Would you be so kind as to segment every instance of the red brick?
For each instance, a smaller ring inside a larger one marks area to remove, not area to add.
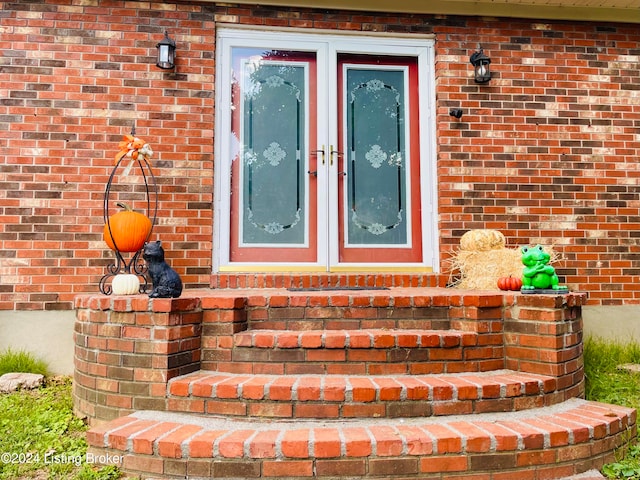
[[[179,424],[167,422],[161,422],[155,426],[140,433],[135,435],[132,440],[133,452],[141,454],[145,454],[149,455],[153,454],[154,448],[154,443],[159,438],[180,426]]]
[[[371,437],[365,428],[355,427],[347,427],[343,429],[343,434],[345,443],[346,457],[367,457],[371,455],[373,450],[372,449]]]
[[[313,461],[264,461],[263,466],[263,476],[268,478],[273,477],[278,478],[282,478],[295,476],[300,477],[313,477]]]
[[[205,412],[209,414],[223,415],[242,416],[247,416],[247,402],[231,401],[212,400],[206,402],[206,408]]]
[[[285,431],[281,443],[281,451],[285,458],[308,458],[310,453],[309,450],[310,434],[310,430],[306,429]]]
[[[342,406],[342,417],[349,418],[376,418],[385,416],[387,411],[385,405],[381,403],[352,404],[348,403]]]
[[[158,442],[158,452],[160,456],[171,458],[182,458],[182,442],[202,430],[202,427],[194,425],[185,425],[167,435],[164,435]]]
[[[294,416],[293,405],[290,403],[272,403],[260,402],[258,403],[252,403],[248,404],[247,415],[254,417],[273,417],[290,418]]]
[[[302,332],[300,341],[300,345],[304,348],[319,348],[322,344],[322,334],[317,332]]]
[[[216,385],[216,396],[219,398],[238,398],[239,394],[239,389],[240,385],[251,378],[247,376],[237,376],[235,377],[230,377],[224,380]]]
[[[449,455],[447,456],[435,456],[422,458],[420,462],[420,471],[424,473],[445,472],[457,472],[466,471],[468,467],[467,464],[467,456],[459,456]]]
[[[321,379],[318,377],[301,377],[296,387],[297,395],[297,399],[300,401],[307,401],[320,400],[321,396]]]
[[[104,447],[105,434],[110,431],[117,431],[117,429],[122,428],[128,425],[139,421],[137,418],[128,416],[122,416],[110,422],[95,426],[87,432],[87,441],[90,446],[100,447]]]
[[[350,382],[352,386],[352,398],[354,402],[370,402],[376,399],[376,390],[374,385],[369,379],[365,378],[351,378]]]
[[[400,456],[403,449],[402,439],[397,434],[394,428],[381,426],[370,426],[369,430],[374,439],[373,441],[375,446],[375,454],[378,456]]]
[[[190,382],[183,380],[172,382],[169,386],[169,393],[172,395],[182,396],[186,396],[189,394]]]
[[[326,401],[345,401],[346,383],[344,378],[324,377],[322,384],[322,398]]]
[[[296,382],[297,378],[293,377],[282,377],[277,379],[270,385],[269,392],[269,398],[272,400],[287,400],[291,399],[291,395],[294,383]]]
[[[371,348],[373,344],[372,341],[371,334],[365,330],[360,332],[351,332],[350,337],[350,348]]]
[[[552,422],[547,422],[542,419],[537,418],[535,419],[530,419],[522,420],[522,422],[535,428],[542,432],[549,437],[551,447],[556,447],[566,445],[569,443],[569,435],[568,431]]]
[[[437,446],[437,454],[460,453],[462,448],[461,438],[454,432],[442,425],[434,424],[430,424],[423,427],[422,428],[426,431],[434,438]]]
[[[491,438],[486,432],[477,427],[474,423],[468,422],[454,422],[446,424],[466,438],[466,451],[470,453],[479,453],[488,452],[491,448]]]
[[[127,471],[139,471],[154,474],[164,474],[164,463],[161,458],[133,455],[126,455],[123,461],[122,468]]]
[[[398,431],[403,437],[407,447],[407,455],[429,455],[433,454],[433,442],[430,436],[427,435],[424,430],[418,427],[414,427],[403,425],[397,427]]]
[[[265,392],[266,386],[270,381],[270,379],[265,377],[255,377],[243,383],[242,388],[242,398],[256,400],[262,400],[265,396]]]
[[[265,431],[263,432],[258,432],[252,440],[250,446],[249,455],[253,458],[275,458],[277,454],[277,440],[280,434],[280,431]]]
[[[316,462],[316,473],[318,477],[327,476],[333,478],[337,478],[343,476],[366,476],[366,464],[364,460],[346,459],[327,460],[319,459]]]
[[[401,399],[402,387],[398,382],[393,379],[389,378],[379,377],[374,379],[375,383],[379,386],[379,399],[382,401],[398,401]]]
[[[338,418],[340,415],[340,404],[324,404],[320,405],[311,403],[300,403],[296,405],[294,415],[299,418]],[[347,413],[343,412],[343,416],[347,416]],[[345,410],[348,406],[344,406]]]
[[[227,378],[226,376],[209,375],[203,378],[197,380],[191,384],[191,389],[192,395],[196,396],[205,397],[210,397],[212,394],[213,386]]]
[[[189,442],[189,456],[193,458],[211,458],[213,455],[215,441],[227,432],[224,431],[205,431],[197,435]]]
[[[313,441],[314,448],[313,455],[317,458],[326,458],[341,457],[341,443],[339,431],[337,429],[323,428],[316,428],[313,433],[314,435],[314,443]]]
[[[254,430],[237,430],[225,435],[218,440],[218,444],[220,456],[227,458],[242,458],[244,455],[244,443],[254,434]]]
[[[299,332],[280,332],[277,337],[277,348],[299,348]]]

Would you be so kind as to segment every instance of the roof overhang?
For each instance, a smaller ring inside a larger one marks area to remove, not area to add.
[[[316,0],[312,1],[280,0],[263,0],[259,1],[243,0],[243,3],[252,4],[347,10],[414,13],[420,14],[462,15],[557,20],[640,23],[640,0],[478,0],[474,1],[464,0],[405,0],[401,2],[386,0]]]

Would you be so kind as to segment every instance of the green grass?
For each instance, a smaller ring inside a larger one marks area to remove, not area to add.
[[[631,363],[640,364],[640,344],[633,342],[626,344],[590,338],[584,342],[584,354],[586,385],[586,398],[592,400],[640,409],[640,374],[620,369],[620,365]]]
[[[73,415],[70,378],[49,380],[45,387],[35,391],[21,391],[10,394],[0,395],[0,480],[32,479],[112,480],[120,478],[121,474],[116,467],[99,467],[85,463],[87,444],[85,439],[86,427],[83,421]],[[640,374],[618,369],[620,365],[628,363],[640,363],[640,344],[632,342],[625,344],[590,338],[585,341],[584,348],[587,399],[640,409]],[[620,452],[618,461],[604,466],[603,473],[610,479],[640,480],[640,447],[633,446]],[[0,355],[0,371],[10,365],[9,371],[46,372],[46,365],[23,352],[6,352]]]
[[[41,374],[45,376],[49,375],[48,366],[46,362],[25,351],[14,351],[10,348],[0,353],[0,376],[9,373],[30,373]]]
[[[632,363],[640,364],[640,344],[633,342],[626,343],[606,341],[601,339],[588,338],[584,344],[584,358],[586,381],[586,399],[640,409],[640,373],[634,373],[619,368],[620,365]],[[634,445],[617,453],[618,458],[616,462],[604,466],[602,472],[607,478],[612,479],[640,480],[640,446]]]
[[[87,447],[85,436],[87,428],[84,422],[72,413],[71,378],[50,380],[44,388],[32,391],[20,391],[0,396],[0,480],[10,480],[35,478],[39,479],[110,480],[120,478],[120,472],[114,467],[98,468],[85,463]]]

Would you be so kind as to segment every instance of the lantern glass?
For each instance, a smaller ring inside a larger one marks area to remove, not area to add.
[[[470,58],[470,62],[474,67],[474,79],[476,83],[486,83],[491,80],[491,76],[490,67],[491,59],[485,55],[482,49],[472,54]]]
[[[478,64],[475,68],[474,76],[476,83],[484,83],[488,82],[491,78],[490,73],[490,67],[488,63],[483,62]]]
[[[169,37],[167,32],[165,32],[165,37],[156,45],[157,51],[157,61],[156,65],[160,68],[165,69],[170,69],[174,68],[175,64],[175,42],[171,39]]]

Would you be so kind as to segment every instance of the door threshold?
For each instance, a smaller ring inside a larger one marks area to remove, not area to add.
[[[425,266],[379,265],[359,265],[331,266],[333,267],[302,265],[298,266],[286,265],[246,265],[229,265],[219,267],[218,273],[328,273],[369,273],[373,272],[380,273],[434,273],[432,267]]]

